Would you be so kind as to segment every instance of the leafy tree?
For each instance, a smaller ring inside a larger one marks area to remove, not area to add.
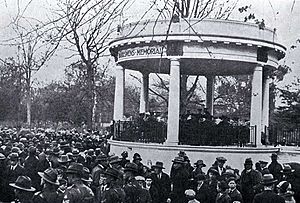
[[[226,115],[234,117],[242,117],[245,119],[249,119],[250,115],[251,95],[251,76],[245,75],[239,75],[241,76],[219,77],[218,76],[217,81],[214,101],[216,114],[222,115]]]
[[[300,126],[300,78],[297,78],[295,81],[288,85],[283,88],[279,88],[280,97],[282,100],[282,105],[280,105],[275,113],[275,121],[277,125],[282,126],[289,128],[299,128]]]
[[[13,58],[8,58],[4,60],[1,60],[0,69],[0,96],[1,94],[0,101],[0,120],[5,120],[18,121],[18,122],[22,120],[22,112],[24,112],[21,104],[23,87],[24,76],[22,72],[22,69],[18,66]]]

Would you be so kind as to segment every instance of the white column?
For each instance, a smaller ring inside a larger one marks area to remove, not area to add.
[[[262,110],[262,83],[263,77],[262,72],[263,68],[261,64],[257,64],[257,65],[254,69],[252,81],[251,103],[250,123],[250,126],[256,126],[256,142],[257,146],[261,146],[262,145],[261,140],[261,130]],[[250,142],[254,142],[253,137],[250,137]]]
[[[144,113],[149,111],[149,99],[148,101],[149,95],[149,74],[147,73],[143,73],[142,76],[141,92],[140,95],[140,113]]]
[[[124,97],[125,79],[125,69],[121,66],[118,65],[115,70],[116,75],[115,76],[116,78],[115,83],[115,87],[114,106],[114,115],[113,119],[116,121],[121,120],[123,120],[124,110]]]
[[[214,89],[215,76],[206,76],[207,80],[206,85],[206,108],[207,108],[209,113],[212,115],[213,115],[213,109],[214,105],[213,107],[214,97],[214,93],[215,87]]]
[[[177,145],[179,140],[179,124],[180,104],[180,64],[179,59],[175,58],[171,58],[170,61],[170,78],[169,91],[168,112],[168,118],[167,137],[166,144],[173,145]]]
[[[263,94],[262,111],[262,132],[265,132],[265,127],[269,127],[269,98],[270,94],[269,90],[270,86],[271,78],[270,79],[267,75],[264,79],[263,77]],[[268,143],[269,142],[269,138],[267,134],[266,139],[266,143]]]

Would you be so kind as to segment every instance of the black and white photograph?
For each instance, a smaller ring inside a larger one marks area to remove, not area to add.
[[[0,0],[0,203],[300,203],[300,0]]]

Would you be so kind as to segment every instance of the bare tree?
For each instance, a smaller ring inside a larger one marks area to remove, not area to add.
[[[16,1],[18,10],[16,15],[11,17],[11,21],[8,27],[14,31],[14,36],[8,39],[3,40],[2,44],[9,46],[17,48],[16,65],[20,70],[24,77],[24,94],[27,112],[27,124],[30,128],[31,124],[32,82],[32,77],[35,72],[39,71],[52,56],[55,52],[59,44],[59,38],[54,38],[53,30],[46,28],[40,20],[29,17],[25,17],[26,10],[32,2],[30,0],[22,10],[20,6],[20,1]]]
[[[228,19],[233,11],[236,7],[239,0],[175,0],[171,1],[165,0],[161,0],[156,3],[156,9],[161,17],[166,17],[171,18],[174,14],[174,7],[175,9],[175,14],[182,18],[195,18],[201,20],[205,18]]]
[[[86,69],[87,77],[87,88],[86,92],[89,102],[89,106],[87,118],[88,118],[87,123],[88,127],[92,130],[96,111],[95,109],[97,104],[95,96],[95,76],[99,68],[98,64],[104,54],[105,55],[108,47],[108,43],[117,27],[120,17],[129,1],[129,0],[122,1],[114,0],[58,0],[58,9],[54,10],[53,11],[55,18],[51,20],[52,23],[60,34],[68,43],[67,49],[71,50],[74,54],[69,57],[79,57],[81,61]]]

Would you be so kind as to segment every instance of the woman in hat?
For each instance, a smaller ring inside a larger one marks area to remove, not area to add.
[[[141,163],[142,159],[140,155],[141,154],[135,153],[133,157],[133,161],[132,162],[136,164],[138,167],[138,174],[136,175],[140,175],[143,176],[144,174],[144,168],[143,170],[144,166],[142,162]]]
[[[282,180],[284,180],[290,182],[294,180],[295,179],[294,172],[295,170],[291,168],[292,167],[288,164],[284,164],[283,167],[284,168],[280,171],[282,175]]]
[[[218,193],[217,189],[217,185],[218,181],[217,182],[217,177],[219,177],[219,174],[217,170],[211,167],[208,171],[208,180],[207,180],[209,193],[208,202],[211,203],[215,203],[216,197]]]
[[[205,174],[202,170],[203,167],[206,167],[206,164],[202,161],[204,160],[199,160],[195,163],[194,164],[195,168],[192,172],[192,177],[195,178],[198,174],[202,174],[205,175]]]
[[[15,189],[14,190],[15,196],[18,202],[23,203],[32,203],[33,192],[36,190],[31,184],[31,179],[27,176],[19,176],[15,182],[13,183],[8,184]]]
[[[39,192],[34,195],[33,200],[34,203],[45,203],[49,202],[54,203],[61,203],[63,200],[63,196],[62,194],[57,192],[58,186],[59,188],[58,175],[55,169],[51,168],[47,168],[44,172],[38,172],[38,174],[41,178],[41,184],[43,188],[42,191]]]
[[[296,202],[293,196],[294,194],[293,190],[292,192],[292,187],[290,183],[286,181],[281,181],[276,187],[278,193],[277,194],[285,199],[285,203],[296,203]]]
[[[190,189],[188,188],[189,184],[189,177],[190,175],[188,171],[185,166],[185,162],[183,157],[175,157],[175,159],[171,162],[173,162],[170,179],[172,184],[173,184],[173,190],[171,193],[171,197],[172,203],[174,202],[174,203],[178,202],[179,203],[183,202],[185,199],[185,193],[184,195],[185,190]]]
[[[291,164],[283,164],[283,170],[281,170],[282,176],[282,181],[286,181],[291,184],[294,194],[293,196],[296,202],[300,202],[300,180],[298,175],[299,174],[294,171],[296,170],[291,167]]]

